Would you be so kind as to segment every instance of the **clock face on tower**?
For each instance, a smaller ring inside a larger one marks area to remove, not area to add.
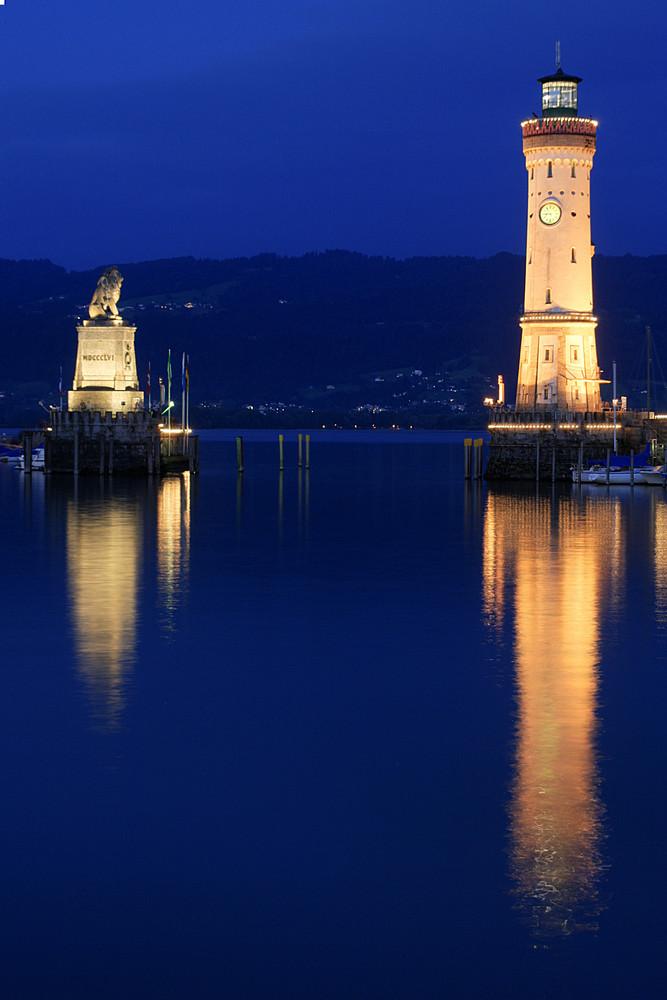
[[[554,225],[559,222],[562,214],[562,210],[558,204],[554,202],[547,202],[540,207],[539,212],[539,219],[546,225]]]

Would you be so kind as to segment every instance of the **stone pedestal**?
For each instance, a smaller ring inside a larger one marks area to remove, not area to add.
[[[144,394],[140,391],[137,376],[134,339],[136,327],[126,324],[119,318],[85,320],[78,328],[78,348],[73,388],[68,394],[68,409],[73,410],[86,410],[103,413],[127,412],[144,408]]]

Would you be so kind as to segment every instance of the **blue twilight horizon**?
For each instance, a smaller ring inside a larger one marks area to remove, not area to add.
[[[519,122],[541,108],[538,78],[555,69],[555,42],[561,41],[563,70],[581,77],[579,113],[599,120],[598,151],[591,181],[593,239],[601,253],[650,255],[666,252],[659,177],[667,140],[658,126],[667,94],[667,76],[661,47],[667,16],[657,4],[561,3],[555,19],[522,0],[508,9],[486,1],[446,6],[427,0],[335,0],[323,10],[292,0],[278,7],[263,0],[215,4],[208,0],[189,8],[172,0],[87,5],[7,0],[0,14],[3,221],[0,258],[48,258],[69,268],[187,255],[223,258],[267,252],[294,255],[333,247],[400,258],[417,255],[488,255],[525,250],[526,181]]]

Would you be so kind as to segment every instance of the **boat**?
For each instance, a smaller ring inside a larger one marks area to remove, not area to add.
[[[0,462],[15,464],[18,462],[22,454],[22,445],[5,442],[1,442],[0,445]]]
[[[633,469],[623,468],[610,468],[608,472],[607,466],[598,466],[588,470],[588,479],[583,479],[584,474],[582,470],[582,481],[602,485],[647,485],[649,481],[644,477],[652,475],[663,468],[662,466],[642,466]]]
[[[45,449],[43,445],[32,449],[32,471],[43,471],[45,467]],[[21,471],[25,471],[25,459],[24,452],[22,449],[17,464],[17,468]]]
[[[643,470],[652,471],[658,467],[649,464],[651,455],[651,446],[650,441],[641,453],[634,456],[634,480],[631,473],[631,464],[633,460],[631,456],[621,456],[611,453],[608,458],[609,474],[609,484],[621,485],[644,484]],[[581,468],[581,479],[577,467],[571,466],[572,479],[574,483],[598,483],[607,484],[607,462],[598,460],[585,469]]]
[[[662,466],[657,466],[650,470],[646,469],[642,469],[642,475],[645,481],[649,485],[653,485],[666,486],[667,466],[661,465]]]

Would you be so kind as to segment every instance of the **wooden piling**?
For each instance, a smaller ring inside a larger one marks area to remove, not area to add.
[[[236,437],[237,455],[237,473],[244,473],[243,444],[243,439],[240,435]]]
[[[474,477],[477,481],[482,478],[483,470],[483,439],[474,439]]]
[[[611,452],[609,448],[607,448],[606,453],[606,484],[609,485],[610,479],[610,456]]]
[[[284,471],[284,438],[283,434],[279,434],[279,465],[280,471]]]
[[[305,442],[305,468],[308,469],[310,468],[310,435],[306,433]]]
[[[630,455],[630,481],[632,486],[636,485],[635,484],[634,463],[634,450],[631,450]]]
[[[472,478],[472,451],[473,443],[471,438],[466,438],[464,441],[464,477],[467,481]]]
[[[33,456],[32,452],[33,446],[33,436],[32,432],[25,432],[24,437],[24,473],[27,475],[32,473],[32,460]]]
[[[302,453],[303,437],[302,433],[299,433],[298,438],[298,468],[302,468],[303,464],[303,455]]]

